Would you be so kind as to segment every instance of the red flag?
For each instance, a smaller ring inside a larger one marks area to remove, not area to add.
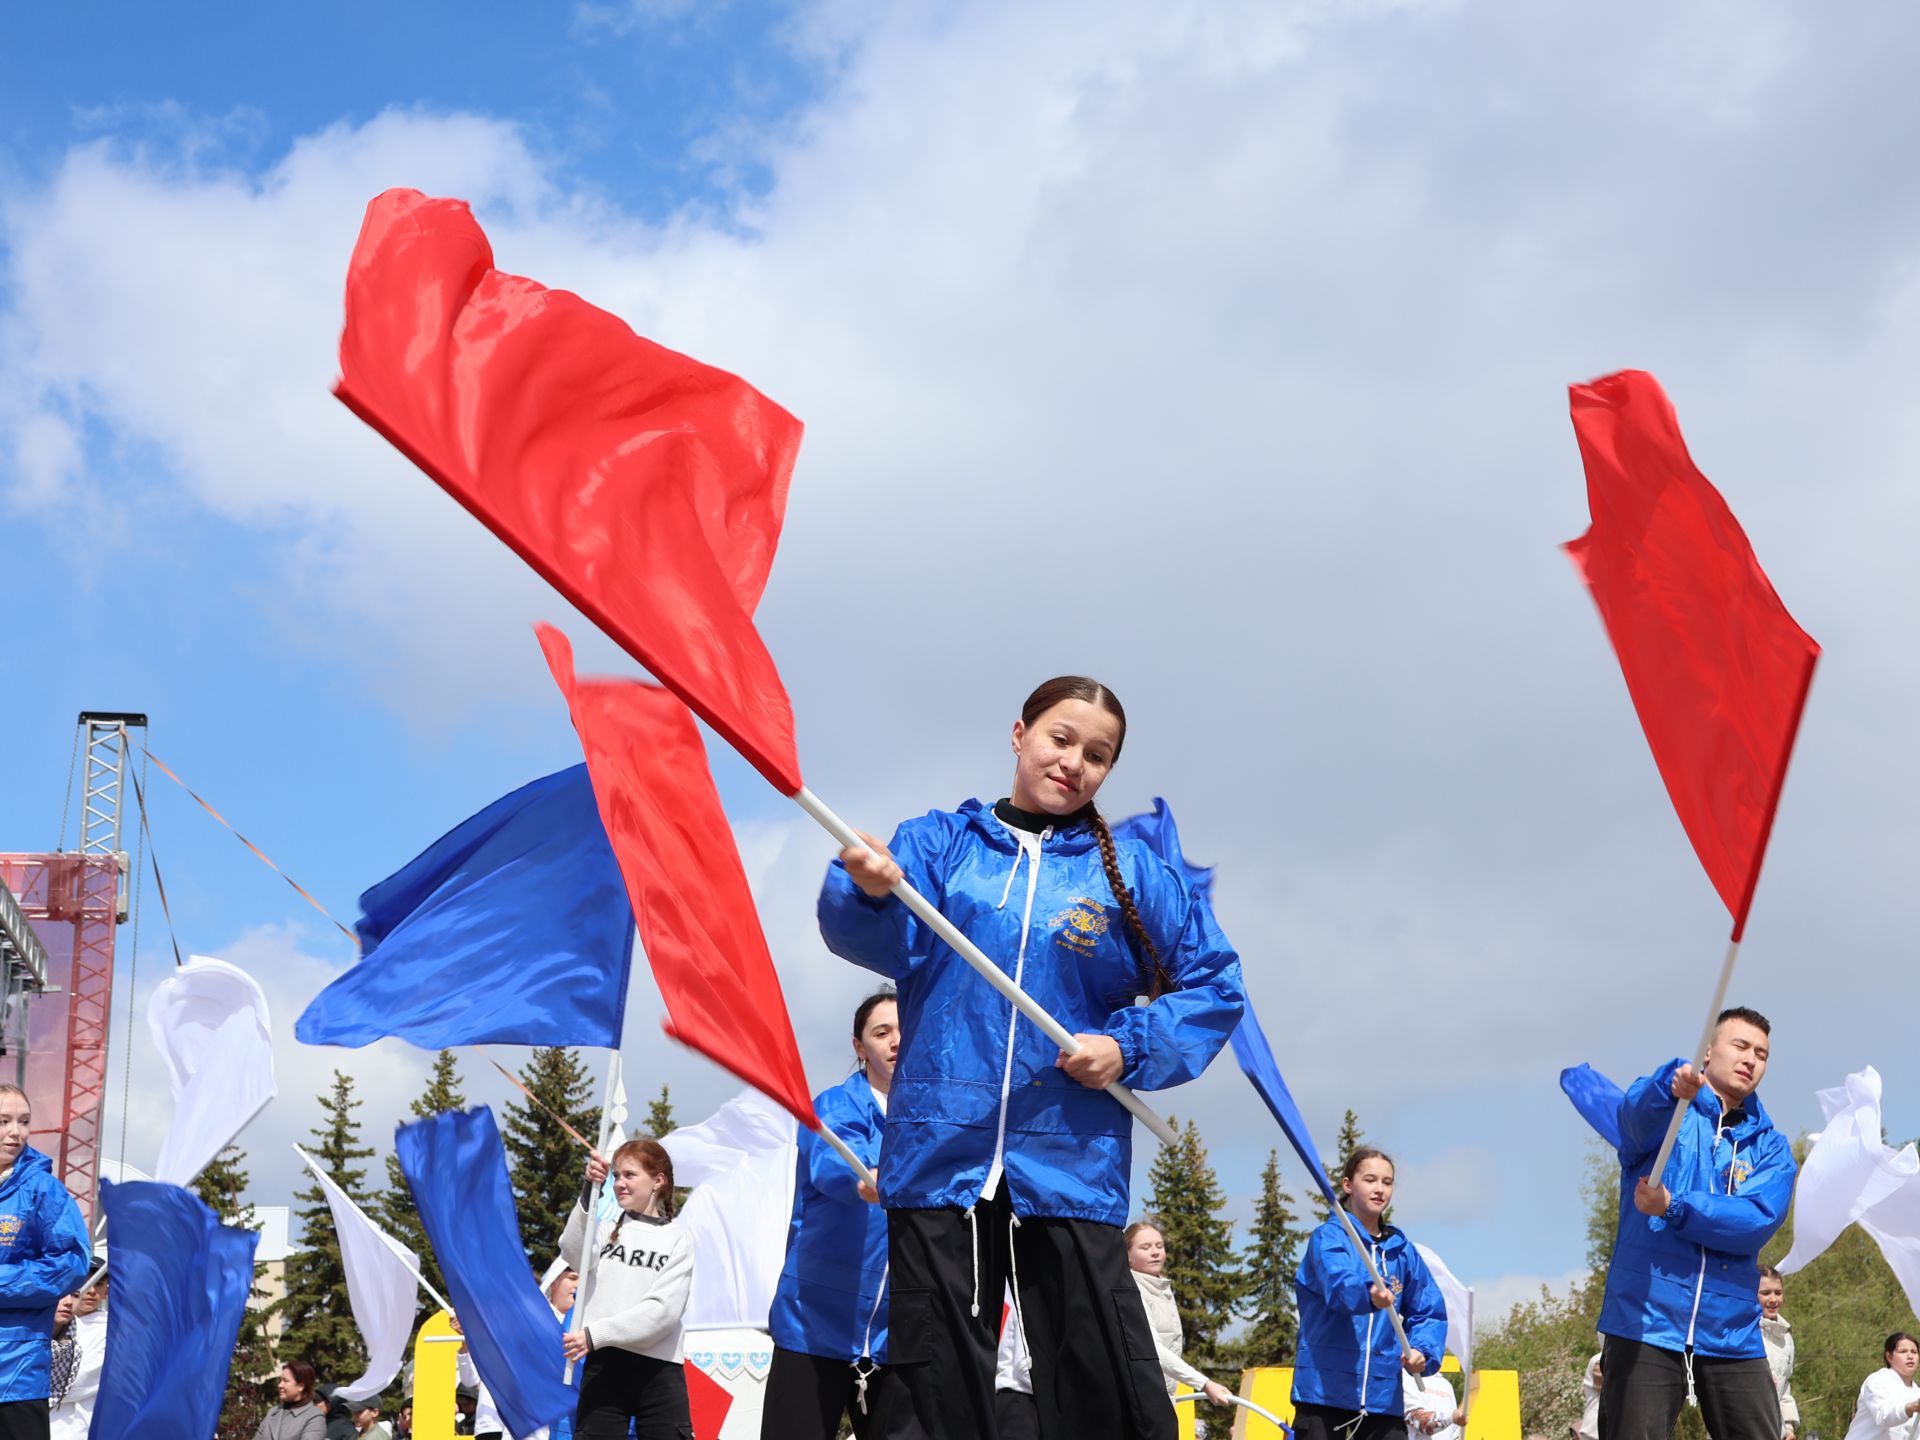
[[[689,1360],[683,1366],[688,1390],[690,1415],[696,1440],[720,1440],[722,1430],[732,1407],[734,1398],[730,1392]]]
[[[801,788],[791,710],[781,679],[752,622],[776,546],[802,427],[795,418],[736,377],[656,345],[578,296],[495,270],[490,245],[465,203],[392,189],[370,203],[350,266],[336,396],[412,460],[716,729],[785,794]]]
[[[670,692],[633,680],[575,680],[571,647],[562,633],[543,624],[535,628],[554,678],[565,695],[581,742],[601,818],[624,876],[647,958],[668,1010],[667,1032],[779,1103],[809,1129],[820,1129],[781,988],[693,717]]]
[[[1726,503],[1689,457],[1672,405],[1654,377],[1637,370],[1570,387],[1572,417],[1586,473],[1592,526],[1566,548],[1593,593],[1666,788],[1696,853],[1733,918],[1735,941],[1744,929],[1819,648],[1786,611]]]

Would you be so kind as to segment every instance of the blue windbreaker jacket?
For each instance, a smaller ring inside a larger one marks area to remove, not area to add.
[[[1295,1280],[1299,1330],[1292,1400],[1373,1414],[1403,1415],[1401,1349],[1390,1317],[1371,1304],[1369,1272],[1337,1217],[1320,1225],[1311,1235]],[[1426,1357],[1426,1374],[1439,1374],[1446,1337],[1445,1298],[1415,1247],[1398,1228],[1388,1225],[1377,1240],[1359,1231],[1394,1298],[1411,1345]]]
[[[1678,1057],[1629,1088],[1619,1107],[1621,1182],[1619,1224],[1598,1331],[1677,1352],[1688,1347],[1710,1358],[1757,1358],[1765,1355],[1757,1296],[1757,1254],[1782,1224],[1790,1205],[1797,1168],[1787,1139],[1774,1129],[1756,1093],[1725,1124],[1720,1098],[1704,1085],[1689,1106],[1662,1179],[1674,1201],[1667,1218],[1643,1216],[1632,1203],[1635,1185],[1655,1157],[1673,1109],[1672,1080],[1682,1062]]]
[[[50,1348],[56,1304],[61,1297],[77,1289],[90,1268],[91,1253],[87,1231],[77,1206],[63,1184],[54,1177],[48,1156],[29,1146],[23,1149],[4,1182],[0,1182],[0,1402],[47,1398],[50,1387]]]
[[[894,897],[866,897],[834,861],[818,902],[822,935],[832,952],[895,980],[904,1039],[890,1093],[886,1151],[879,1177],[887,1208],[971,1207],[1005,1170],[1015,1213],[1123,1224],[1127,1214],[1132,1119],[1109,1095],[1082,1086],[1056,1066],[1059,1050]],[[1139,1007],[1141,960],[1103,869],[1095,836],[1085,824],[1032,836],[1004,824],[976,799],[956,812],[934,812],[902,824],[890,844],[909,881],[1071,1032],[1106,1033],[1118,1042],[1124,1060],[1123,1083],[1145,1091],[1195,1079],[1226,1042],[1239,1020],[1244,994],[1239,959],[1186,881],[1140,841],[1116,837],[1119,866],[1176,989]]]
[[[775,1343],[785,1350],[852,1362],[864,1356],[885,1362],[887,1308],[884,1290],[888,1251],[886,1211],[860,1198],[852,1171],[829,1145],[810,1131],[800,1131],[794,1200],[784,1263],[768,1323]],[[816,1113],[871,1169],[878,1163],[886,1122],[864,1073],[857,1071],[844,1082],[814,1097]]]

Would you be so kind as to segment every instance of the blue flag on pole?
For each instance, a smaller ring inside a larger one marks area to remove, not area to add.
[[[101,1182],[102,1202],[111,1237],[106,1351],[90,1434],[98,1440],[206,1440],[217,1428],[238,1331],[254,1280],[253,1261],[258,1234],[220,1224],[216,1215],[188,1190],[159,1182]]]
[[[1563,1069],[1560,1075],[1561,1088],[1578,1112],[1611,1148],[1618,1150],[1620,1142],[1619,1111],[1624,1095],[1621,1087],[1583,1062],[1580,1066]]]
[[[1278,1068],[1268,1041],[1249,1002],[1231,1040],[1233,1051],[1242,1070],[1266,1104],[1330,1206],[1337,1208],[1340,1204],[1305,1122]]]
[[[553,1313],[528,1265],[519,1230],[502,1141],[489,1107],[443,1112],[396,1129],[395,1150],[453,1302],[481,1380],[487,1386],[510,1435],[529,1435],[572,1414],[577,1394],[564,1383],[565,1362]]]
[[[1183,875],[1202,901],[1210,905],[1214,868],[1194,865],[1185,858],[1174,819],[1164,798],[1155,797],[1153,811],[1121,819],[1110,827],[1114,836],[1138,839],[1146,844],[1177,873]]]
[[[365,892],[357,929],[364,950],[361,962],[323,990],[298,1019],[295,1035],[302,1043],[357,1046],[391,1035],[427,1049],[486,1043],[619,1047],[635,926],[628,894],[600,818],[585,765],[578,765],[520,788],[456,827],[396,874]]]
[[[1304,1121],[1278,1069],[1269,1044],[1249,1000],[1231,1041],[1237,1062],[1275,1116],[1287,1138],[1331,1206],[1339,1204]],[[1203,903],[1210,906],[1214,868],[1197,866],[1185,858],[1174,819],[1164,799],[1156,797],[1153,811],[1121,820],[1110,827],[1116,836],[1125,835],[1140,839],[1187,880]]]

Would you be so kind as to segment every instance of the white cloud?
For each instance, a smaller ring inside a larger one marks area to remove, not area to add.
[[[1670,814],[1594,616],[1555,546],[1586,523],[1562,385],[1628,363],[1655,369],[1799,618],[1828,645],[1737,988],[1783,1021],[1770,1091],[1790,1126],[1868,1041],[1824,1017],[1834,974],[1890,985],[1915,829],[1913,606],[1915,300],[1920,206],[1864,137],[1911,133],[1915,105],[1892,44],[1773,3],[1742,7],[1738,38],[1691,13],[1649,15],[1629,31],[1537,6],[1072,4],[808,7],[796,33],[837,82],[765,147],[772,189],[734,213],[641,224],[566,184],[511,124],[403,111],[309,135],[258,175],[97,141],[3,204],[9,309],[0,320],[0,488],[26,516],[76,488],[152,514],[189,504],[253,532],[284,573],[281,622],[312,647],[378,657],[367,695],[417,718],[447,705],[496,710],[542,682],[524,624],[560,604],[329,398],[342,273],[365,199],[391,183],[471,197],[505,267],[580,291],[667,343],[742,372],[810,423],[785,539],[760,618],[794,696],[810,785],[866,829],[1004,783],[1006,724],[1034,680],[1068,668],[1103,674],[1127,699],[1134,727],[1109,809],[1172,797],[1195,857],[1220,866],[1220,906],[1287,1072],[1324,1141],[1347,1104],[1388,1147],[1438,1129],[1490,1164],[1499,1226],[1538,1271],[1578,1245],[1577,1150],[1552,1073],[1587,1058],[1625,1080],[1692,1039],[1724,923]],[[811,1068],[831,1073],[862,977],[823,955],[809,913],[826,842],[797,821],[750,831],[746,849]],[[1165,1105],[1203,1119],[1221,1163],[1252,1170],[1272,1140],[1226,1065]],[[1413,1160],[1405,1209],[1467,1219],[1457,1171]],[[165,461],[152,480],[112,463],[118,446]],[[663,1048],[645,1059],[678,1084],[686,1063]]]

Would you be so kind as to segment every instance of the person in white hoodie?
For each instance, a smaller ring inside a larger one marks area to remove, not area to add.
[[[1866,1378],[1857,1397],[1855,1414],[1844,1440],[1920,1440],[1920,1386],[1913,1381],[1916,1368],[1920,1368],[1920,1342],[1906,1332],[1896,1332],[1888,1337],[1882,1353],[1886,1365]]]
[[[1800,1416],[1790,1388],[1795,1359],[1795,1347],[1790,1324],[1780,1313],[1784,1299],[1784,1283],[1780,1272],[1772,1265],[1759,1266],[1758,1296],[1761,1312],[1760,1325],[1768,1362],[1778,1394],[1782,1420],[1782,1440],[1795,1440]]]
[[[1124,1233],[1128,1263],[1145,1308],[1169,1397],[1182,1382],[1201,1393],[1214,1405],[1231,1405],[1232,1392],[1192,1367],[1183,1359],[1184,1337],[1176,1301],[1170,1282],[1165,1278],[1166,1250],[1164,1235],[1151,1221],[1143,1220],[1129,1225]]]
[[[579,1271],[589,1243],[597,1247],[591,1272],[576,1297],[584,1327],[565,1336],[562,1347],[569,1360],[584,1359],[574,1429],[575,1440],[625,1440],[631,1420],[636,1440],[690,1440],[692,1429],[682,1358],[682,1318],[690,1291],[693,1257],[689,1236],[673,1224],[673,1165],[669,1153],[653,1139],[637,1139],[618,1147],[610,1164],[596,1153],[588,1163],[585,1203],[576,1203],[559,1246],[567,1266]],[[621,1214],[604,1239],[596,1239],[597,1222],[588,1208],[610,1171]]]

